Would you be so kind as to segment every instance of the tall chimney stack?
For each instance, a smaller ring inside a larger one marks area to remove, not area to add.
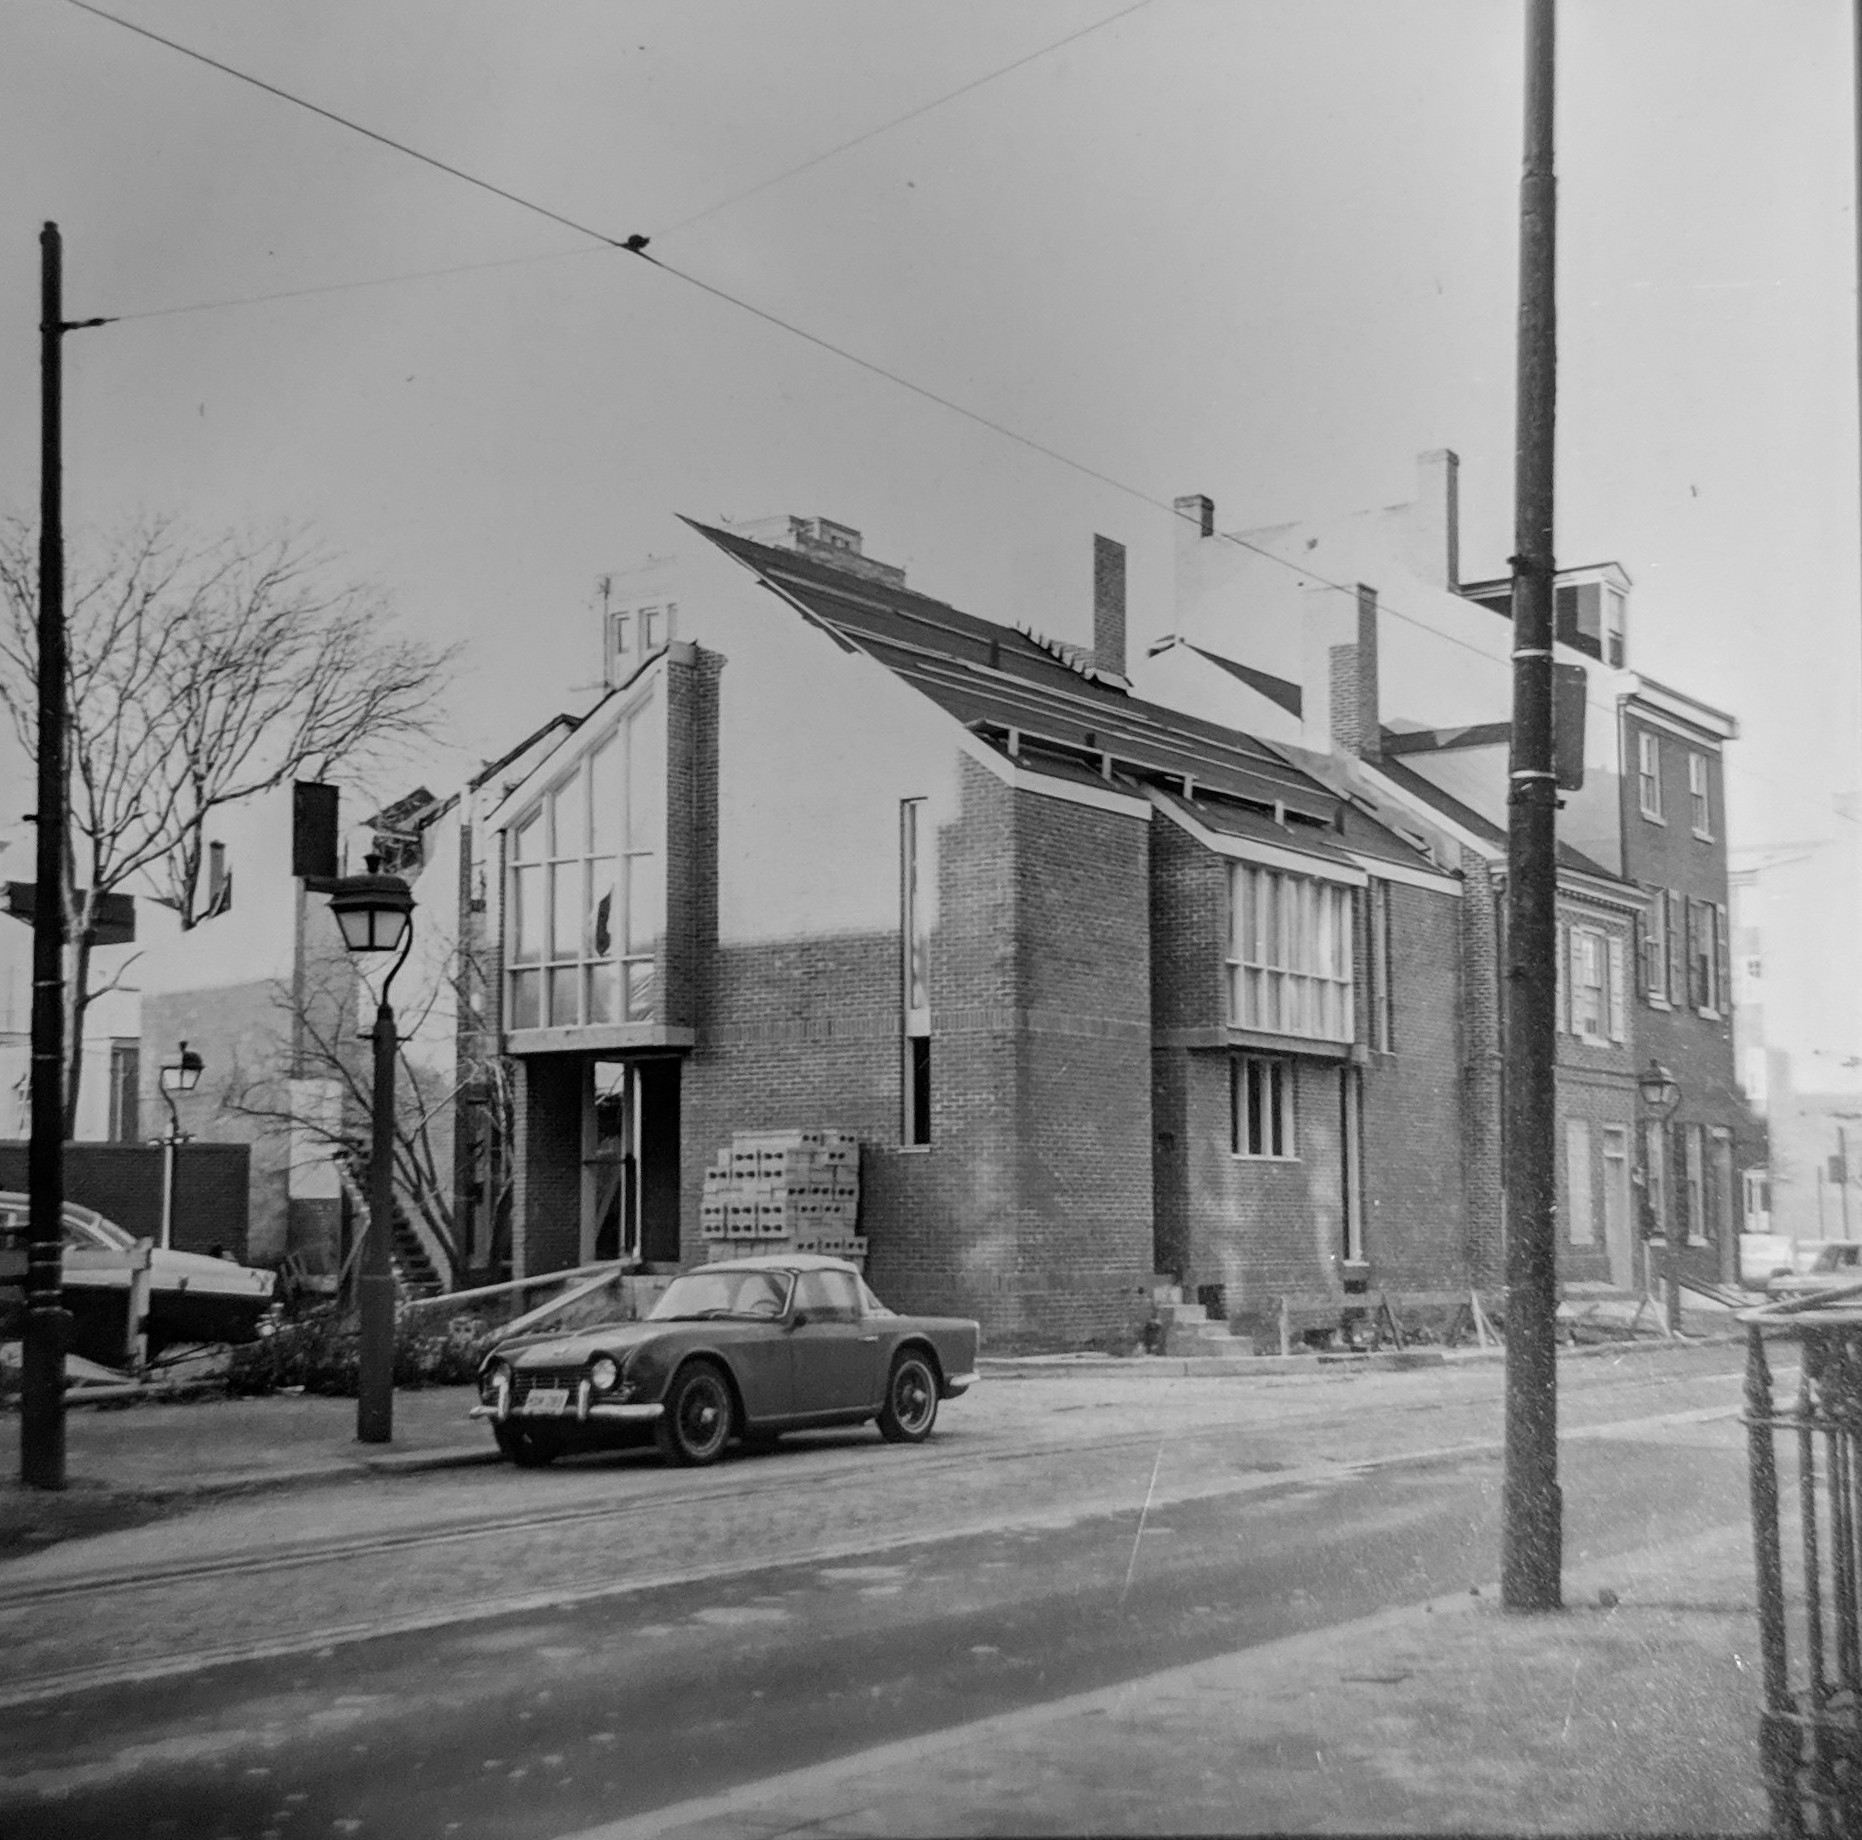
[[[1214,532],[1214,506],[1212,498],[1202,494],[1178,496],[1174,501],[1174,510],[1179,518],[1196,526],[1196,535],[1201,538],[1211,537]]]
[[[1094,535],[1094,594],[1093,657],[1097,669],[1126,677],[1126,546],[1103,535]]]

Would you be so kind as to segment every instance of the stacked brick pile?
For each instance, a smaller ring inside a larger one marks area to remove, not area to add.
[[[729,1148],[721,1149],[705,1172],[700,1211],[701,1232],[710,1262],[757,1253],[793,1252],[822,1253],[861,1262],[866,1254],[866,1240],[859,1235],[858,1140],[850,1133],[834,1130],[735,1133]]]

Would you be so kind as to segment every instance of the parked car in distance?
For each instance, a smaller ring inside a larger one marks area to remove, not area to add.
[[[1774,1277],[1791,1274],[1799,1269],[1798,1244],[1789,1235],[1742,1232],[1738,1237],[1740,1282],[1745,1288],[1763,1290]]]
[[[151,1246],[147,1349],[151,1358],[167,1345],[251,1341],[272,1306],[276,1274],[213,1256]],[[129,1353],[129,1287],[138,1241],[134,1235],[90,1208],[68,1201],[63,1208],[63,1303],[73,1316],[71,1351],[106,1365],[120,1365]],[[23,1299],[28,1227],[28,1196],[14,1191],[0,1191],[0,1295],[16,1308]]]
[[[1766,1287],[1768,1297],[1775,1300],[1806,1296],[1847,1287],[1856,1287],[1858,1300],[1862,1300],[1862,1241],[1833,1241],[1824,1243],[1806,1269],[1781,1273],[1771,1278]]]
[[[734,1439],[768,1444],[785,1430],[875,1422],[887,1441],[917,1443],[930,1436],[941,1400],[959,1397],[974,1383],[980,1328],[973,1320],[895,1314],[878,1300],[854,1265],[828,1256],[771,1254],[710,1264],[674,1278],[647,1318],[521,1336],[494,1347],[481,1367],[476,1417],[487,1419],[503,1454],[524,1467],[545,1465],[564,1453],[656,1441],[667,1463],[696,1466],[715,1462]]]

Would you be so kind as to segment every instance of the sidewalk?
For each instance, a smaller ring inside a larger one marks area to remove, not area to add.
[[[356,1440],[354,1399],[305,1395],[79,1407],[66,1411],[67,1487],[62,1493],[30,1490],[19,1484],[14,1460],[0,1486],[0,1557],[70,1538],[136,1524],[190,1499],[496,1461],[490,1432],[466,1416],[477,1395],[470,1386],[397,1390],[394,1403],[394,1438],[388,1445],[365,1445]],[[17,1449],[18,1414],[0,1417],[0,1440]]]
[[[1750,1537],[1738,1527],[1620,1560],[1566,1569],[1564,1613],[1522,1617],[1501,1612],[1491,1593],[1439,1600],[863,1753],[588,1831],[578,1840],[775,1840],[776,1835],[841,1836],[1374,1832],[1763,1834],[1769,1820],[1755,1748],[1760,1696]]]

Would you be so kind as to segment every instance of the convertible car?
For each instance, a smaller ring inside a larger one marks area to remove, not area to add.
[[[921,1442],[930,1435],[941,1399],[959,1397],[974,1381],[980,1327],[974,1320],[898,1315],[880,1303],[853,1264],[820,1255],[768,1255],[713,1264],[676,1277],[647,1318],[515,1338],[492,1349],[481,1369],[476,1417],[489,1420],[500,1450],[520,1466],[541,1466],[568,1452],[656,1441],[669,1464],[701,1465],[716,1462],[734,1438],[765,1445],[787,1430],[873,1421],[889,1442]]]

